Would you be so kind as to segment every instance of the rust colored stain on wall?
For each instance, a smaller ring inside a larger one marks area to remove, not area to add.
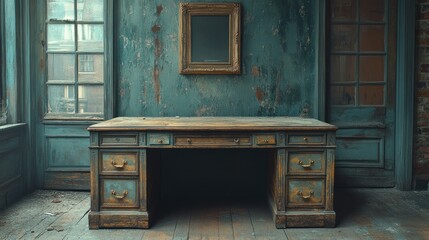
[[[159,69],[158,62],[160,55],[161,57],[162,46],[161,42],[159,38],[158,34],[162,27],[157,24],[155,24],[151,29],[154,34],[155,38],[155,60],[153,68],[153,83],[155,90],[155,99],[158,104],[160,103],[161,99],[161,93],[160,95],[161,89],[159,77]],[[160,14],[162,10],[162,6],[157,6],[156,11],[158,16],[159,16],[158,11]]]
[[[151,29],[153,33],[158,33],[160,31],[161,27],[158,25],[154,25]]]
[[[160,15],[163,10],[163,6],[162,5],[158,5],[157,7],[157,11],[156,12],[157,16],[161,16]]]
[[[156,65],[153,71],[153,79],[155,91],[155,98],[157,103],[159,104],[160,102],[160,87],[159,74],[159,70],[157,66],[158,65]]]
[[[258,66],[254,65],[252,68],[252,74],[254,77],[258,77],[260,75],[260,71]]]
[[[160,41],[158,37],[156,37],[155,40],[155,57],[158,58],[160,57],[162,50],[162,46]]]
[[[258,101],[260,103],[262,102],[265,94],[264,93],[262,89],[258,87],[256,89],[256,94],[255,94]]]

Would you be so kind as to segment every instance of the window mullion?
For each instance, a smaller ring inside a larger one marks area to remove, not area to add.
[[[357,0],[356,9],[357,13],[357,35],[356,39],[357,43],[356,49],[357,48],[355,73],[356,84],[355,93],[355,106],[360,106],[360,76],[359,71],[361,58],[360,57],[360,40],[361,26],[360,7],[360,0]]]
[[[75,43],[75,69],[74,67],[75,74],[75,78],[74,91],[75,113],[78,113],[79,111],[78,106],[79,102],[78,97],[79,95],[78,90],[79,92],[78,85],[78,76],[79,78],[78,71],[78,59],[79,55],[77,54],[78,48],[78,35],[77,16],[77,0],[75,0],[74,3],[74,26],[75,32],[74,30],[75,36],[74,35]]]

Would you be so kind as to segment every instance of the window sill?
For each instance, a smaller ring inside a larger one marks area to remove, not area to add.
[[[0,133],[3,133],[7,131],[16,130],[18,128],[22,127],[26,125],[26,123],[18,123],[16,124],[10,124],[0,125]]]

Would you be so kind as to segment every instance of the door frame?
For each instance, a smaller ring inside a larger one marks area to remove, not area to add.
[[[415,0],[397,0],[397,61],[396,66],[397,68],[395,114],[395,182],[396,188],[400,190],[411,190],[412,186],[414,129],[414,75],[415,51],[409,51],[409,49],[415,49]],[[317,68],[318,81],[315,85],[317,94],[318,110],[314,115],[321,120],[326,120],[326,63],[326,20],[327,12],[326,5],[326,0],[321,0],[317,2],[319,11],[318,12],[319,25],[318,27],[319,35],[317,50],[318,70]]]

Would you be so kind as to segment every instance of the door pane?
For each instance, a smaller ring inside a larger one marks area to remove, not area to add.
[[[103,113],[104,109],[104,96],[103,85],[79,85],[78,90],[79,103],[78,109],[79,113],[96,113],[98,114]]]
[[[48,50],[49,51],[73,51],[75,50],[74,35],[74,25],[72,24],[48,24],[47,34]]]
[[[78,24],[78,50],[81,51],[102,52],[104,47],[103,42],[103,25],[101,24]]]
[[[383,0],[360,0],[360,20],[363,21],[377,21],[379,22],[384,21],[385,15],[385,1]]]
[[[334,105],[355,105],[355,87],[353,86],[334,86],[332,87],[331,88],[331,104]]]
[[[103,0],[82,0],[77,2],[77,17],[78,21],[103,21]]]
[[[359,91],[359,95],[360,105],[375,105],[379,106],[384,105],[384,85],[361,85]]]
[[[359,66],[359,70],[360,82],[365,81],[369,81],[373,82],[376,81],[380,82],[384,82],[384,74],[385,70],[384,67],[384,56],[361,56],[360,59]]]
[[[94,82],[103,83],[104,75],[103,69],[105,68],[103,67],[104,61],[104,55],[100,54],[81,54],[78,58],[78,81],[81,82],[89,82],[96,83]]]
[[[384,25],[361,25],[360,30],[360,51],[378,51],[380,52],[385,51],[385,44],[384,29]]]
[[[356,42],[357,38],[357,27],[354,25],[335,25],[332,27],[331,44],[332,51],[356,51],[357,46]]]
[[[339,20],[345,21],[343,20],[351,21],[355,21],[356,19],[356,0],[333,0],[331,3],[331,19],[334,21],[341,21]]]
[[[72,0],[48,0],[47,5],[47,18],[48,20],[52,19],[63,20],[74,20],[74,1]]]
[[[74,54],[48,54],[48,83],[63,82],[69,82],[74,83],[75,75],[75,67]]]
[[[48,113],[74,113],[75,111],[74,90],[74,86],[72,85],[49,85],[47,86],[48,96]]]
[[[355,56],[347,55],[331,55],[331,67],[330,65],[331,74],[330,78],[332,82],[355,82],[355,70],[356,58]]]

